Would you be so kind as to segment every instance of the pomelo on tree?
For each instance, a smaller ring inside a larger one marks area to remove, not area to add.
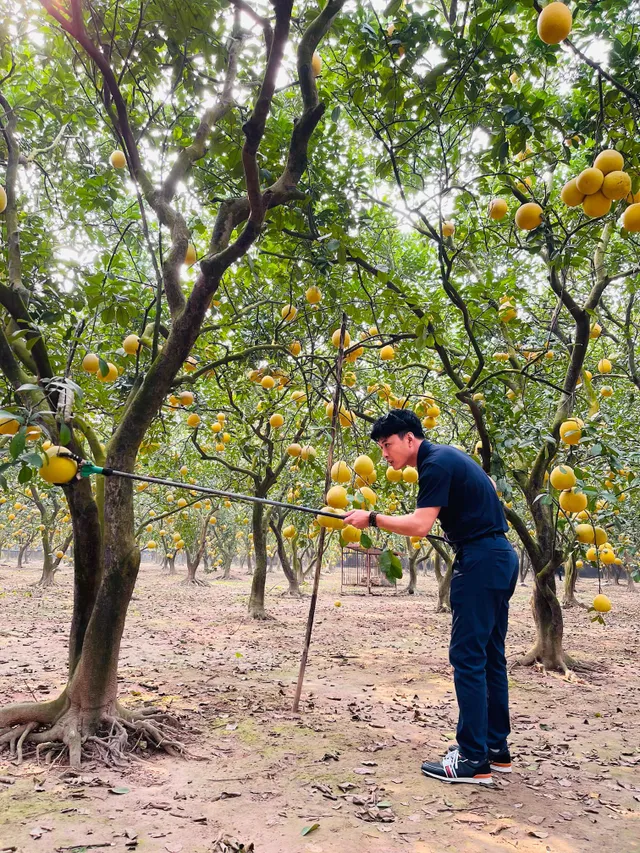
[[[576,207],[583,203],[586,194],[577,189],[576,180],[574,177],[564,185],[561,192],[561,198],[565,205],[569,207]]]
[[[528,202],[521,205],[516,212],[515,217],[516,226],[522,230],[532,230],[538,227],[542,224],[542,217],[543,211],[541,206],[534,202]]]
[[[113,382],[117,379],[119,374],[118,369],[113,363],[107,362],[108,370],[107,374],[105,375],[102,374],[101,370],[98,370],[96,374],[97,377],[100,382],[109,383]]]
[[[194,400],[194,396],[192,392],[185,390],[180,393],[178,398],[180,403],[184,406],[189,406],[193,404]]]
[[[562,2],[552,2],[543,8],[538,17],[537,26],[537,31],[541,40],[547,44],[552,45],[558,44],[568,37],[571,31],[572,25],[572,14],[570,9]]]
[[[631,178],[625,171],[613,171],[606,174],[601,188],[603,195],[612,200],[619,200],[627,196],[631,189]]]
[[[188,243],[185,255],[184,264],[190,266],[194,264],[197,259],[197,255],[195,247],[192,243]]]
[[[12,418],[6,417],[2,417],[0,420],[0,435],[15,435],[19,431],[20,425],[18,421]]]
[[[117,150],[112,152],[109,159],[112,167],[118,169],[123,169],[126,165],[126,158],[124,152]]]
[[[598,339],[602,332],[602,327],[597,322],[591,327],[589,335],[590,339]],[[589,380],[591,377],[591,375],[588,375]],[[588,374],[590,372],[584,371]]]
[[[286,451],[288,455],[294,458],[299,457],[301,453],[302,449],[301,445],[297,443],[292,443],[287,447]]]
[[[343,483],[351,482],[352,472],[347,463],[343,460],[339,460],[333,464],[330,472],[331,478],[334,482]]]
[[[337,485],[332,487],[327,491],[326,498],[326,502],[329,507],[336,509],[345,509],[348,504],[348,499],[346,490],[342,485]]]
[[[341,329],[336,329],[333,333],[331,339],[332,344],[336,347],[340,346]],[[345,329],[344,342],[344,348],[346,348],[350,345],[351,339],[349,333]]]
[[[315,51],[314,51],[311,62],[312,75],[317,78],[320,74],[322,69],[322,60],[320,55]]]
[[[99,367],[99,358],[96,354],[92,353],[87,353],[83,359],[82,364],[82,369],[86,372],[92,374],[97,372]]]
[[[279,413],[275,413],[270,417],[269,422],[272,428],[277,428],[281,427],[284,423],[284,417]]]
[[[281,315],[282,319],[286,322],[291,322],[296,319],[297,313],[297,308],[291,304],[283,306],[281,310]]]
[[[357,474],[366,479],[376,470],[372,459],[367,455],[362,455],[357,457],[353,465],[353,469]]]
[[[43,464],[39,470],[40,476],[46,481],[53,484],[64,484],[69,482],[77,473],[78,466],[75,460],[71,458],[70,451],[63,447],[59,446],[51,446],[45,453],[43,459]]]
[[[7,204],[7,196],[6,191],[3,186],[0,185],[0,213],[3,213],[5,211]]]
[[[599,373],[604,374],[608,374],[612,372],[612,364],[608,359],[604,358],[598,362],[597,366]]]
[[[321,527],[334,530],[341,530],[344,526],[344,522],[340,516],[342,511],[338,509],[334,509],[328,506],[322,508],[323,512],[327,512],[332,513],[333,517],[322,515],[316,516],[316,520]]]
[[[380,351],[380,357],[382,361],[393,360],[395,357],[395,352],[394,348],[390,345],[385,345],[387,346],[382,347]]]
[[[192,428],[198,427],[201,421],[200,416],[195,413],[191,413],[187,419],[187,425]]]
[[[274,378],[270,375],[266,375],[261,379],[260,383],[263,389],[270,390],[274,388],[276,383]]]
[[[123,348],[124,352],[128,355],[136,355],[140,348],[140,340],[138,336],[134,334],[130,334],[124,339],[123,344]]]
[[[453,221],[448,220],[442,223],[442,233],[445,238],[453,236],[455,232],[455,225]]]
[[[622,218],[622,226],[628,231],[634,233],[640,232],[640,203],[633,203],[628,206],[623,213]]]
[[[290,344],[288,348],[290,353],[295,357],[299,356],[301,352],[301,345],[299,341],[295,340]]]
[[[594,609],[598,612],[606,613],[610,611],[612,606],[609,598],[603,594],[600,594],[595,597],[592,605]]]
[[[599,191],[602,186],[604,179],[604,174],[599,168],[593,167],[588,167],[579,174],[576,179],[576,186],[578,190],[586,195],[590,195]]]
[[[320,303],[322,299],[322,293],[320,289],[315,285],[311,285],[305,292],[305,297],[308,303],[312,305],[315,305]]]
[[[559,432],[561,440],[568,445],[575,445],[579,443],[581,438],[581,429],[579,424],[576,420],[570,419],[561,424]]]
[[[574,471],[570,466],[561,465],[554,468],[550,474],[550,481],[553,488],[561,491],[569,489],[576,485],[577,480]]]
[[[343,527],[341,535],[344,542],[348,544],[351,544],[360,542],[362,531],[358,529],[351,525],[348,524]]]
[[[597,155],[593,165],[605,175],[615,171],[622,171],[624,164],[624,158],[619,152],[612,149],[605,149]]]
[[[588,502],[587,495],[581,492],[576,492],[573,488],[560,492],[559,501],[560,507],[567,513],[577,513],[585,509],[586,509]]]
[[[584,213],[591,218],[598,218],[604,216],[610,211],[612,204],[611,199],[606,197],[601,191],[596,191],[595,193],[585,196],[582,206]]]
[[[415,467],[410,466],[406,466],[402,471],[402,478],[404,482],[409,484],[413,484],[417,483],[419,478],[418,472]]]
[[[501,198],[495,198],[490,202],[488,210],[489,217],[493,220],[498,221],[502,220],[506,214],[508,209],[507,202]]]

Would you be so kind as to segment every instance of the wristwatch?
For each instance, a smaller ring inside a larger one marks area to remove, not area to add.
[[[378,513],[377,513],[373,511],[369,513],[369,526],[372,527],[377,528],[377,521],[376,521]]]

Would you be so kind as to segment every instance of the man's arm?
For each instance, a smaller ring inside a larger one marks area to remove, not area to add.
[[[430,532],[435,521],[440,511],[440,507],[417,508],[413,513],[400,516],[391,516],[377,513],[376,524],[379,529],[405,536],[427,536]],[[353,510],[344,517],[345,522],[359,529],[363,529],[369,526],[369,512],[362,510]]]

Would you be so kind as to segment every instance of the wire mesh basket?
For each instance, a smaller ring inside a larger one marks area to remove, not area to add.
[[[367,594],[390,593],[397,593],[396,581],[390,581],[381,569],[379,565],[381,550],[376,548],[363,548],[359,545],[351,544],[342,549],[341,568],[341,592],[349,591]]]

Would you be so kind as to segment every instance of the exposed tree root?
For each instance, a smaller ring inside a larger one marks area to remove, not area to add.
[[[122,766],[130,755],[147,750],[149,746],[173,756],[185,755],[186,748],[176,737],[180,724],[176,718],[165,711],[148,707],[131,711],[117,704],[113,713],[104,712],[97,717],[84,715],[70,705],[63,693],[65,701],[53,703],[27,703],[11,706],[11,714],[4,713],[8,725],[0,731],[0,755],[8,746],[10,759],[20,765],[28,753],[35,756],[37,762],[49,764],[54,760],[61,760],[67,752],[71,768],[80,768],[83,758],[89,758],[109,766]],[[57,703],[58,712],[54,718],[51,710]]]
[[[199,586],[206,587],[210,586],[209,582],[205,580],[195,577],[191,577],[187,576],[182,582],[183,585],[194,585]]]
[[[588,605],[580,601],[575,597],[567,598],[563,599],[562,605],[563,609],[569,609],[573,607],[578,607],[588,609]]]
[[[534,666],[536,670],[545,675],[552,673],[559,673],[569,681],[579,681],[575,672],[592,672],[602,668],[597,664],[578,660],[563,651],[553,654],[543,654],[537,643],[528,653],[514,662],[510,669],[520,666]]]

